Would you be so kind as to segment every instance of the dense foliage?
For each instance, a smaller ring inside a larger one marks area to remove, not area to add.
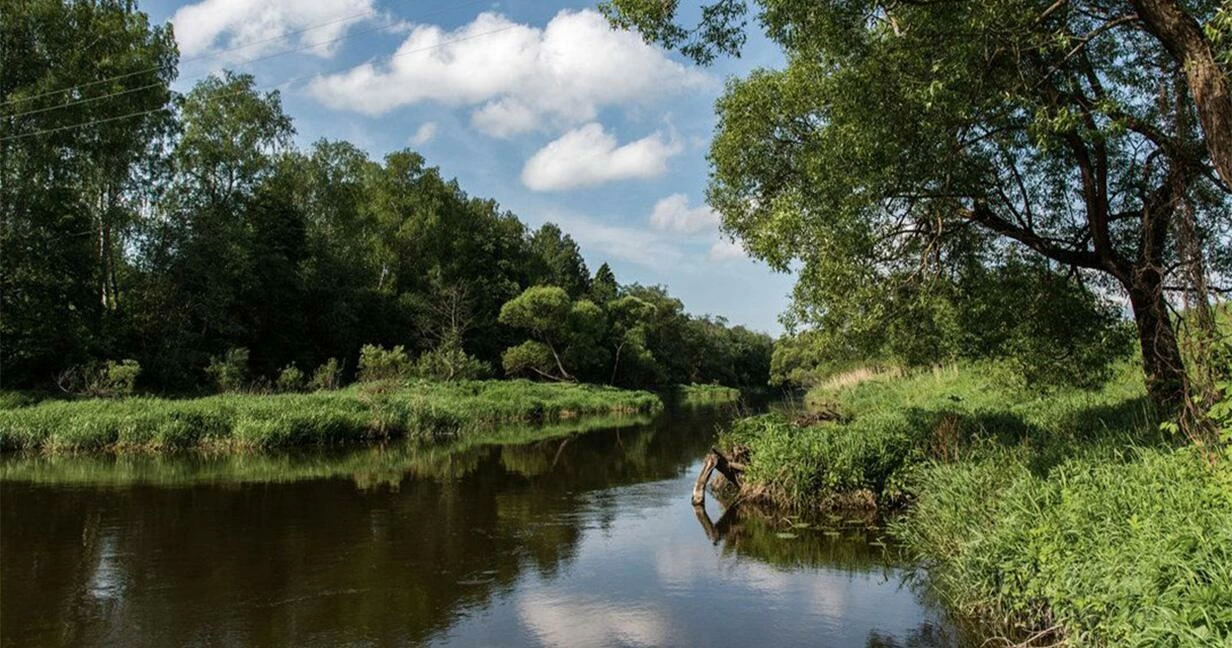
[[[576,305],[570,327],[591,316],[594,335],[553,376],[649,387],[674,381],[764,384],[768,375],[770,339],[717,321],[690,317],[662,290],[620,285],[606,263],[592,277],[574,240],[550,222],[533,231],[492,200],[471,197],[409,149],[375,160],[346,141],[319,141],[302,151],[291,144],[294,128],[276,92],[260,92],[251,76],[227,73],[206,78],[181,97],[170,91],[178,56],[170,28],[152,26],[132,2],[31,0],[0,14],[0,152],[0,300],[0,363],[4,388],[70,386],[77,376],[111,361],[139,366],[138,387],[157,391],[194,391],[210,384],[224,390],[333,386],[360,371],[360,348],[398,349],[406,361],[379,371],[449,380],[480,377],[510,365],[516,373],[543,364],[543,333],[499,317],[505,305],[531,287],[552,285]],[[507,349],[525,342],[516,363],[501,363]],[[646,292],[655,314],[631,299]],[[379,360],[372,350],[364,364]]]
[[[1209,276],[1225,276],[1232,262],[1232,83],[1227,66],[1230,49],[1226,0],[1130,0],[1126,1],[972,0],[949,2],[885,2],[877,0],[715,0],[705,6],[696,27],[676,23],[677,2],[611,0],[606,6],[613,21],[704,62],[739,51],[745,40],[746,13],[755,6],[759,25],[786,56],[783,70],[762,69],[729,83],[717,107],[719,123],[711,148],[712,178],[708,199],[752,253],[780,267],[801,267],[794,314],[803,324],[841,330],[891,324],[902,309],[877,309],[936,281],[961,288],[972,264],[998,274],[1009,260],[1023,254],[1124,299],[1132,309],[1149,395],[1164,410],[1186,399],[1186,371],[1168,299],[1204,305],[1212,293]],[[949,307],[929,299],[925,309]]]
[[[662,403],[653,393],[590,385],[533,383],[528,381],[382,382],[356,385],[343,390],[274,395],[229,394],[190,399],[133,398],[120,400],[52,401],[0,411],[0,449],[50,452],[106,450],[137,451],[189,449],[242,450],[293,446],[337,444],[410,437],[425,440],[449,438],[511,422],[537,423],[588,414],[646,413],[657,411]]]
[[[1062,386],[1098,387],[1110,377],[1114,365],[1132,354],[1132,330],[1123,320],[1116,306],[1070,278],[1031,261],[1014,258],[991,268],[973,263],[956,278],[903,282],[893,292],[878,288],[880,295],[861,293],[830,301],[826,313],[817,317],[814,325],[777,341],[772,360],[772,382],[810,386],[834,374],[873,364],[909,368],[965,361],[998,360],[1012,365],[1029,384],[1043,388]]]

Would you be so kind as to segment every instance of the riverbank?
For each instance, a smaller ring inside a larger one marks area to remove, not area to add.
[[[739,401],[742,395],[741,390],[737,388],[714,384],[683,384],[676,387],[671,395],[674,402],[681,405],[732,403]]]
[[[960,616],[981,620],[988,634],[1039,645],[1219,645],[1232,640],[1232,474],[1228,457],[1202,455],[1153,423],[1137,367],[1127,364],[1099,391],[1057,390],[1042,393],[1014,386],[1013,376],[992,365],[944,369],[905,376],[883,375],[808,394],[813,411],[827,411],[830,422],[774,414],[740,421],[722,440],[726,449],[748,456],[743,496],[788,509],[870,507],[897,514],[892,529],[923,568],[925,588]]]
[[[651,413],[663,407],[659,397],[649,392],[571,383],[538,383],[522,380],[452,382],[362,383],[338,390],[299,394],[229,394],[189,399],[136,398],[50,401],[0,411],[0,450],[13,451],[64,452],[91,451],[162,451],[194,448],[221,451],[381,441],[404,438],[430,440],[454,438],[507,423],[545,423],[587,415]]]

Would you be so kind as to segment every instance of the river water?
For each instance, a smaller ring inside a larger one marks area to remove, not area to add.
[[[703,521],[688,501],[696,471],[726,413],[714,409],[677,411],[656,417],[527,443],[525,431],[510,433],[510,444],[416,449],[405,446],[324,453],[231,457],[3,458],[0,467],[0,646],[914,646],[954,646],[943,617],[905,587],[895,553],[876,530],[831,519],[820,525],[735,510],[726,514],[711,500]]]

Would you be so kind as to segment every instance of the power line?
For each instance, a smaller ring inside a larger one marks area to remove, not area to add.
[[[4,142],[74,129],[160,112],[167,109],[166,105],[157,108],[75,124],[46,129],[0,138],[0,142]],[[513,24],[498,29],[440,42],[434,45],[399,52],[389,57],[391,59],[407,55],[431,50],[448,45],[502,32],[518,27],[519,25]],[[318,72],[291,78],[271,87],[263,88],[268,91],[277,89],[303,79],[318,76]],[[222,95],[219,97],[233,96],[249,90],[244,89]]]
[[[353,18],[366,15],[374,15],[378,12],[373,11],[362,14],[354,14],[285,34],[181,60],[180,64],[215,58],[227,53],[259,44],[288,38]],[[0,108],[21,102],[25,102],[52,95],[74,91],[118,80],[161,70],[164,66],[151,67],[85,83],[6,101],[0,104]],[[246,65],[288,54],[309,50],[343,41],[356,36],[381,30],[397,24],[403,20],[398,18],[376,27],[358,31],[353,31],[344,36],[327,41],[284,50],[238,62],[237,65]],[[14,114],[7,117],[17,117],[34,114],[96,100],[96,98],[87,98],[56,105]],[[420,15],[418,20],[464,7],[482,0],[464,0],[459,3]],[[151,84],[143,88],[131,89],[99,97],[116,96],[152,87],[159,84]],[[209,75],[203,74],[191,78],[198,79]]]

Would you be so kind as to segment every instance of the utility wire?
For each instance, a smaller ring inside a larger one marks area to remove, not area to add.
[[[161,106],[157,108],[75,124],[46,129],[0,138],[0,142],[4,142],[85,127],[158,112],[166,110],[167,106]],[[512,24],[498,29],[440,42],[434,45],[408,50],[391,55],[389,59],[430,50],[456,43],[470,40],[510,30],[520,25]],[[294,77],[274,86],[263,88],[268,91],[277,89],[297,81],[317,76],[320,74],[315,72],[311,74]],[[248,91],[244,89],[222,95],[220,97],[236,95]]]
[[[224,54],[259,44],[288,38],[359,16],[376,15],[376,11],[342,17],[278,36],[200,55],[179,61],[180,65],[191,62],[216,58]],[[381,30],[398,24],[404,19],[396,18],[384,24],[358,31],[352,31],[342,37],[280,51],[238,62],[235,65],[246,65],[289,54],[313,49],[343,41],[353,37]],[[66,93],[118,80],[161,70],[166,66],[154,66],[106,78],[28,96],[11,99],[0,104],[0,108],[60,93]],[[163,84],[157,83],[96,97],[80,99],[60,104],[8,115],[5,117],[14,118],[94,101],[105,98],[152,88]],[[417,20],[454,10],[482,1],[480,0],[464,0],[451,6],[442,8],[420,15]],[[198,79],[209,75],[203,74],[189,78]]]

